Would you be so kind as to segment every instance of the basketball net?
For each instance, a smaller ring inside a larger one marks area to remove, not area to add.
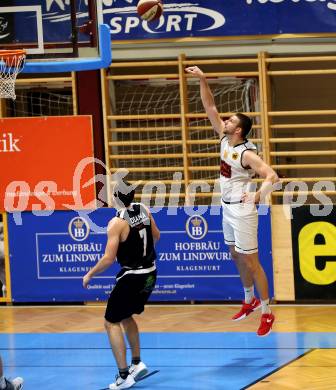
[[[14,100],[16,99],[15,88],[15,83],[17,76],[22,70],[24,66],[26,55],[24,50],[0,50],[0,98],[10,98]]]

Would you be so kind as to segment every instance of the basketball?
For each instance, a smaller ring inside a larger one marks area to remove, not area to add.
[[[152,21],[158,19],[162,14],[163,10],[163,6],[160,0],[140,0],[137,5],[137,10],[138,14],[141,18],[142,19],[148,21]]]

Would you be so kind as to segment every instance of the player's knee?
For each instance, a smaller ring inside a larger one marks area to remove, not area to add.
[[[247,261],[246,264],[247,267],[250,273],[254,274],[256,270],[256,265],[252,262]]]
[[[104,322],[104,326],[107,332],[108,331],[112,329],[116,326],[120,326],[120,323],[112,323],[106,320]]]
[[[111,323],[106,320],[104,322],[105,331],[106,329],[108,331],[110,329]]]
[[[246,266],[251,273],[255,273],[258,269],[259,265],[259,261],[253,256],[246,255],[245,258],[245,262]]]
[[[237,259],[238,261],[239,256],[238,252],[235,252],[237,251],[233,248],[235,247],[230,247],[230,250],[231,258],[236,261]]]
[[[135,324],[135,322],[132,316],[131,316],[127,318],[126,318],[121,321],[121,324],[125,327],[127,327],[133,325],[134,322]]]

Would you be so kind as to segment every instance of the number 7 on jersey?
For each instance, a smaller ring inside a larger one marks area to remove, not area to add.
[[[144,229],[139,230],[139,234],[141,238],[143,241],[143,248],[144,246],[143,254],[144,258],[146,256],[147,244],[147,232],[146,228],[142,228]]]

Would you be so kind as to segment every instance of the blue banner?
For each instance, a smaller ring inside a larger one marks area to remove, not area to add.
[[[15,214],[8,214],[8,223],[13,302],[64,302],[106,300],[115,283],[115,276],[119,269],[119,265],[115,264],[102,274],[92,279],[88,289],[82,288],[82,277],[99,259],[104,253],[106,242],[106,227],[108,222],[115,214],[113,209],[104,208],[89,212],[57,211],[48,216],[42,212],[38,213],[24,212],[19,222]],[[226,300],[242,300],[242,286],[235,266],[226,247],[223,243],[220,208],[210,208],[202,215],[190,209],[165,208],[160,211],[153,210],[153,214],[161,233],[161,238],[157,245],[157,261],[158,275],[157,284],[151,298],[152,301]],[[268,213],[259,217],[259,254],[270,284],[271,294],[273,295],[273,273],[272,268],[270,218]]]
[[[137,0],[102,0],[103,6],[103,21],[110,27],[112,40],[152,39],[195,37],[215,37],[287,34],[322,33],[336,33],[336,0],[228,0],[222,1],[194,0],[186,1],[164,0],[164,11],[162,16],[158,21],[150,22],[142,21],[137,14],[136,9]],[[42,4],[44,36],[45,42],[70,41],[70,2],[66,0],[48,0]],[[28,13],[22,14],[17,13],[16,18],[21,23],[16,23],[16,36],[29,41],[29,28],[33,28],[31,22],[23,23],[22,18],[32,17]],[[79,9],[77,15],[78,25],[83,24],[88,20],[87,7],[87,2],[83,1],[78,4]],[[27,5],[41,5],[41,0],[15,0],[14,4],[22,6]],[[85,36],[81,35],[81,40],[85,40]]]

